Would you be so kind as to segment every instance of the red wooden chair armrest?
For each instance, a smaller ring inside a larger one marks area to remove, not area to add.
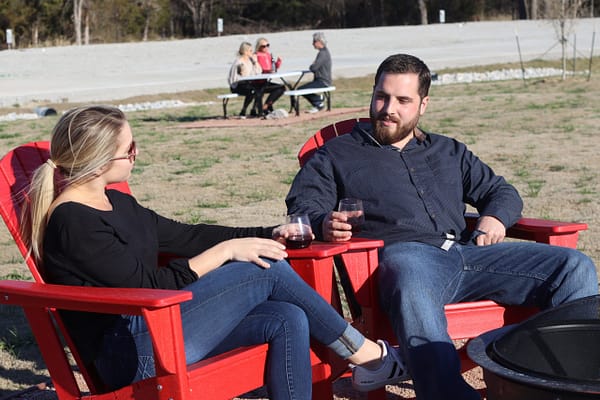
[[[346,242],[348,246],[348,250],[367,250],[376,249],[380,248],[384,246],[384,241],[379,239],[355,238],[351,238],[350,241]]]
[[[135,288],[108,288],[43,284],[25,281],[3,280],[0,284],[0,303],[11,304],[27,307],[44,307],[82,311],[118,314],[141,315],[143,309],[157,309],[172,306],[191,299],[191,292],[179,290],[143,289]]]
[[[65,385],[56,391],[64,390],[74,394],[78,392],[77,385],[67,373],[68,362],[63,351],[60,337],[54,329],[54,323],[50,315],[50,310],[59,309],[116,314],[143,315],[149,330],[153,345],[157,375],[169,381],[180,382],[175,377],[186,374],[185,354],[179,304],[192,298],[190,291],[128,288],[106,288],[56,285],[3,279],[0,283],[0,304],[19,305],[23,308],[54,381]],[[66,379],[66,383],[61,381],[60,376]],[[179,387],[179,392],[187,389]]]
[[[566,222],[542,219],[528,218],[521,218],[518,222],[507,230],[507,237],[533,241],[555,245],[576,248],[579,232],[588,229],[587,223]],[[468,228],[473,229],[479,215],[472,213],[468,213],[466,217]]]
[[[521,218],[517,223],[510,228],[510,231],[517,232],[525,231],[552,234],[567,234],[589,229],[587,223],[566,222],[529,218]]]
[[[310,246],[300,249],[286,249],[289,259],[316,259],[329,257],[343,253],[349,249],[345,243],[336,243],[313,241]]]

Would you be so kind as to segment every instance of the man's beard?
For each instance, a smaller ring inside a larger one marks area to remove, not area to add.
[[[373,135],[380,144],[391,145],[400,141],[413,133],[419,121],[419,114],[413,119],[405,123],[404,123],[395,115],[390,115],[386,113],[380,113],[375,115],[371,109],[370,113],[370,117],[373,129]],[[396,124],[394,131],[390,128],[383,126],[383,121],[390,121]]]

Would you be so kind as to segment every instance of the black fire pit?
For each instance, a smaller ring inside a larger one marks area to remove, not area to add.
[[[470,357],[483,368],[488,400],[504,399],[517,400],[555,400],[600,399],[600,296],[593,296],[565,304],[542,312],[519,324],[488,332],[471,341],[467,349]]]

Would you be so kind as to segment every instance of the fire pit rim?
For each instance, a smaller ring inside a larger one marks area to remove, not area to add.
[[[488,346],[495,340],[517,326],[517,324],[499,328],[485,333],[469,341],[467,345],[467,353],[471,360],[488,372],[496,375],[502,378],[522,384],[538,388],[546,391],[550,390],[560,392],[568,392],[586,394],[598,394],[600,390],[600,384],[596,385],[583,382],[571,382],[561,379],[551,379],[532,374],[528,374],[508,368],[491,359],[487,352]]]

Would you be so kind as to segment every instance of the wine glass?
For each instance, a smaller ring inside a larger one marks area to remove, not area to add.
[[[338,207],[338,211],[343,213],[347,215],[347,223],[352,224],[352,232],[356,233],[360,232],[362,226],[365,221],[362,200],[358,199],[350,198],[344,198],[339,201]]]
[[[286,227],[288,230],[288,235],[286,238],[286,246],[290,249],[299,249],[307,247],[310,245],[313,239],[312,229],[308,215],[304,214],[294,214],[286,216]]]

